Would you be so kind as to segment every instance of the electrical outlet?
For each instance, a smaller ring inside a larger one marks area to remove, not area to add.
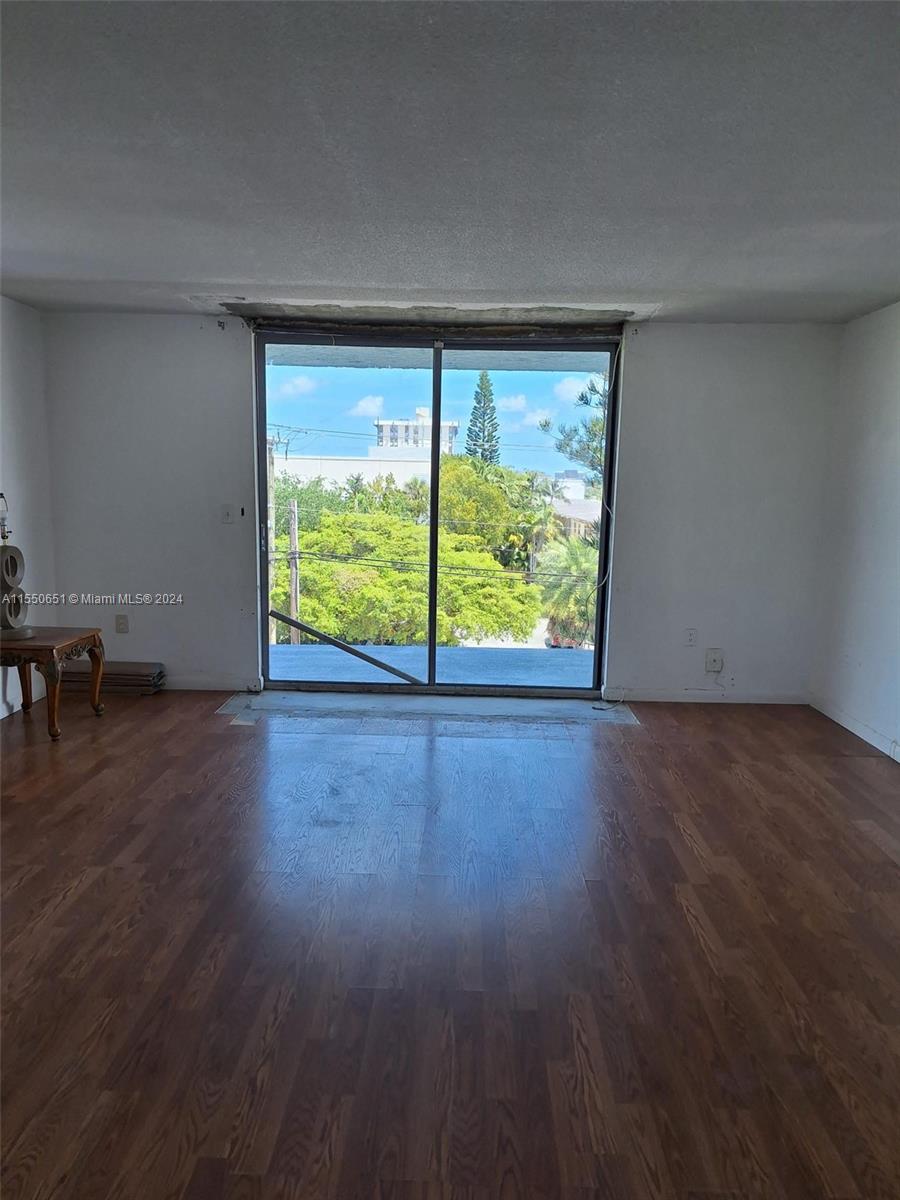
[[[115,618],[115,632],[118,634],[127,634],[129,631],[129,617],[125,614],[117,614]]]
[[[696,646],[698,641],[698,631],[694,628],[688,628],[684,630],[685,635],[684,646]]]
[[[231,504],[222,504],[221,509],[221,523],[234,523],[234,506]]]
[[[708,648],[705,653],[705,669],[706,673],[718,674],[724,669],[724,659],[723,650],[716,648]]]

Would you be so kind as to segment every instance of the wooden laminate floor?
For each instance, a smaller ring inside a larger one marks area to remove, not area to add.
[[[222,695],[178,693],[137,700],[111,695],[98,722],[81,696],[62,706],[63,741],[47,742],[42,709],[4,721],[3,1200],[210,1200],[567,1198],[573,1200],[898,1198],[900,1190],[900,767],[813,711],[799,708],[637,705],[638,725],[264,717],[248,726],[216,713]]]

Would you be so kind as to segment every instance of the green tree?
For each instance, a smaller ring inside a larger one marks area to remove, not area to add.
[[[527,544],[528,515],[526,494],[521,473],[466,456],[444,455],[441,460],[439,507],[439,523],[443,531],[471,535],[504,566],[525,569],[528,563]]]
[[[357,510],[364,506],[364,499],[366,495],[366,485],[362,473],[355,473],[348,477],[342,490],[342,492],[350,508]]]
[[[539,569],[544,600],[543,613],[548,619],[548,631],[563,640],[579,645],[592,640],[595,621],[598,561],[596,548],[578,538],[559,539],[550,544],[539,560]]]
[[[534,571],[537,557],[548,543],[559,534],[561,524],[559,516],[549,500],[541,499],[537,505],[528,513],[525,530],[528,547],[528,569]]]
[[[475,391],[473,407],[468,426],[466,441],[466,454],[490,464],[498,464],[500,458],[499,435],[499,427],[494,400],[492,386],[488,372],[483,369],[479,375],[478,384]]]
[[[515,503],[522,513],[526,550],[526,566],[529,571],[535,570],[536,560],[546,544],[560,534],[561,520],[552,502],[565,496],[561,483],[539,472],[529,471],[519,475],[519,494]]]
[[[402,487],[403,503],[406,511],[412,520],[419,524],[424,523],[428,520],[430,509],[430,484],[421,478],[412,478]]]
[[[301,532],[298,562],[300,620],[351,643],[424,644],[427,637],[428,527],[388,513],[323,513],[317,530]],[[482,638],[508,637],[515,641],[527,641],[541,612],[541,589],[524,581],[522,574],[505,571],[476,535],[446,531],[439,542],[438,641],[445,646]],[[276,539],[276,560],[272,598],[274,607],[289,612],[288,538]],[[279,627],[279,640],[288,640],[287,627]]]
[[[497,534],[501,534],[518,520],[518,514],[506,493],[496,480],[492,479],[479,460],[467,456],[445,455],[440,459],[439,520],[442,527],[452,531],[480,536],[486,547],[493,548],[497,541]]]
[[[302,528],[311,529],[317,528],[322,513],[326,511],[341,511],[348,506],[338,486],[329,484],[321,477],[310,480],[303,480],[296,476],[288,474],[275,474],[272,502],[274,507],[274,522],[276,536],[288,533],[290,501],[297,500],[299,524]]]
[[[590,377],[585,388],[578,397],[576,403],[591,411],[575,424],[560,424],[554,440],[556,450],[570,460],[587,468],[589,485],[602,487],[605,451],[606,417],[609,389],[608,374]],[[539,425],[544,433],[551,433],[551,422],[546,420]]]
[[[390,472],[386,475],[376,476],[367,486],[368,505],[363,511],[392,513],[398,515],[403,515],[404,507],[401,492],[397,485],[394,475]]]

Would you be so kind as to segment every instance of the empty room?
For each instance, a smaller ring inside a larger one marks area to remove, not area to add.
[[[13,1200],[900,1200],[900,2],[458,0],[1,0],[0,249],[0,683],[2,1098],[0,1189]]]

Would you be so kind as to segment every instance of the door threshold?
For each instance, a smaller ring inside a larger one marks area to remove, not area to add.
[[[438,696],[505,697],[527,699],[565,699],[597,701],[603,698],[601,691],[587,688],[543,687],[538,686],[525,688],[512,685],[475,684],[471,685],[454,683],[429,685],[425,684],[418,685],[347,682],[326,682],[266,679],[264,683],[264,691],[305,692],[312,694],[403,695]]]
[[[566,698],[504,695],[500,696],[455,696],[446,694],[420,693],[404,688],[391,693],[362,693],[357,689],[345,693],[269,689],[257,694],[237,693],[217,710],[221,714],[236,717],[263,714],[316,717],[330,716],[418,718],[426,717],[473,720],[536,720],[565,722],[580,721],[609,721],[620,724],[639,724],[627,704],[602,702],[596,697]]]

